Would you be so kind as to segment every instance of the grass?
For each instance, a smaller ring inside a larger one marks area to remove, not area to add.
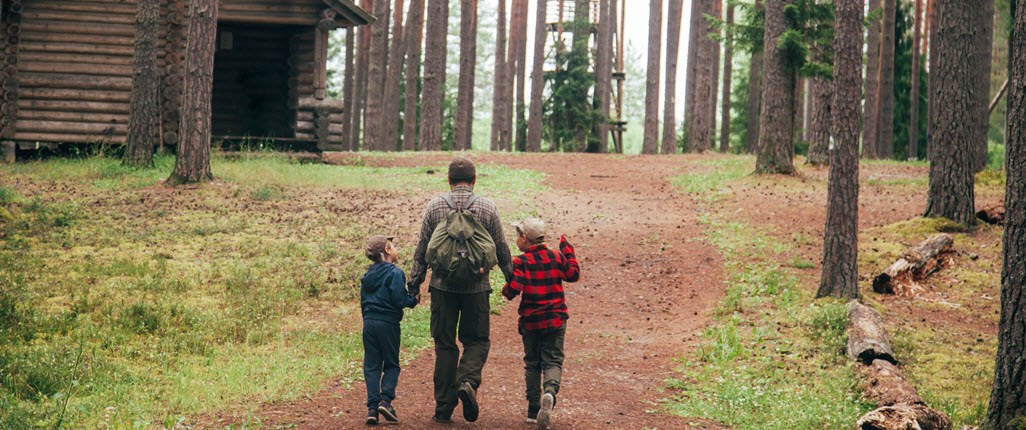
[[[214,158],[212,168],[219,181],[196,188],[168,189],[156,185],[169,175],[174,160],[158,156],[155,169],[124,168],[116,158],[96,157],[39,161],[0,167],[0,349],[0,428],[169,428],[190,423],[202,414],[224,414],[243,417],[245,426],[260,426],[261,418],[253,413],[264,402],[292,399],[321,390],[329,380],[354,381],[359,377],[360,341],[359,278],[367,265],[360,251],[365,236],[386,230],[413,237],[421,208],[406,208],[407,197],[445,191],[444,175],[426,173],[440,166],[411,168],[305,165],[272,154],[231,160]],[[504,218],[537,212],[527,196],[540,188],[540,173],[483,164],[478,184],[505,207]],[[429,345],[427,308],[408,311],[403,324],[404,359]],[[400,244],[407,261],[414,245]]]
[[[687,193],[692,194],[713,195],[727,191],[725,185],[730,182],[746,176],[754,170],[754,157],[747,155],[742,156],[734,156],[694,162],[693,165],[702,166],[702,170],[697,173],[680,175],[672,179],[672,184]]]
[[[667,410],[678,415],[712,420],[741,429],[846,428],[871,407],[859,399],[854,366],[844,355],[846,314],[845,303],[832,300],[814,300],[810,291],[802,287],[797,276],[780,262],[799,269],[809,268],[813,263],[789,256],[793,251],[789,242],[776,240],[757,228],[730,220],[715,210],[717,195],[722,195],[727,185],[750,171],[750,156],[712,161],[717,168],[703,174],[676,178],[673,182],[683,191],[704,193],[706,214],[700,219],[706,228],[706,239],[722,253],[727,281],[726,295],[716,310],[715,323],[703,334],[702,343],[694,357],[681,357],[680,375],[667,381],[666,387],[671,396],[666,402]]]

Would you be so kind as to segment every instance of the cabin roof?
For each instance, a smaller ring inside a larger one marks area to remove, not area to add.
[[[375,17],[354,3],[350,0],[321,0],[326,4],[334,9],[343,17],[357,26],[362,25],[370,24],[376,21]]]

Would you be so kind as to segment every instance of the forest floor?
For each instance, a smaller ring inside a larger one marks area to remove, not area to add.
[[[359,311],[353,289],[363,265],[357,252],[363,236],[385,230],[395,233],[408,261],[424,203],[444,190],[444,168],[450,153],[329,155],[328,161],[346,166],[304,165],[274,157],[214,161],[218,182],[198,188],[168,190],[158,183],[170,171],[167,157],[154,170],[126,170],[107,160],[33,162],[0,169],[0,206],[14,215],[0,221],[0,280],[14,287],[0,292],[0,305],[13,300],[0,336],[0,368],[11,375],[0,380],[0,428],[65,420],[83,427],[230,428],[362,428],[365,396],[359,370]],[[472,153],[481,167],[477,191],[498,201],[506,224],[529,214],[547,220],[552,238],[564,233],[579,250],[582,280],[567,287],[570,315],[563,383],[553,428],[846,428],[871,406],[860,401],[854,369],[843,356],[844,302],[811,298],[818,284],[826,195],[826,170],[803,167],[796,177],[752,176],[752,157],[715,155],[647,156]],[[918,218],[925,203],[926,168],[923,164],[863,162],[860,207],[860,273],[864,299],[882,310],[892,330],[899,359],[926,399],[962,424],[977,424],[985,407],[996,343],[1001,229],[989,226],[956,234],[957,255],[953,267],[933,276],[916,298],[874,295],[868,281],[903,251],[947,224]],[[404,365],[396,406],[406,428],[524,428],[522,348],[516,329],[516,304],[493,298],[492,349],[479,396],[483,412],[477,424],[464,423],[457,408],[452,426],[433,425],[432,357],[425,302],[404,319]],[[990,172],[978,177],[977,206],[1001,202],[1001,175]]]

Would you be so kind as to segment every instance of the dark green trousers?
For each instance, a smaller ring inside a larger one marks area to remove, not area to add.
[[[436,402],[436,414],[447,417],[451,415],[458,403],[457,392],[458,385],[465,381],[469,382],[475,389],[481,385],[482,370],[487,360],[490,347],[489,332],[490,334],[489,318],[490,314],[489,291],[465,294],[451,293],[431,288],[431,310],[430,329],[435,345],[434,393]],[[462,357],[456,342],[457,338],[463,347]]]
[[[559,391],[564,354],[564,344],[565,326],[556,330],[545,332],[520,331],[524,346],[525,377],[526,397],[530,407],[536,407],[540,405],[540,398],[543,392],[551,392],[555,395]]]

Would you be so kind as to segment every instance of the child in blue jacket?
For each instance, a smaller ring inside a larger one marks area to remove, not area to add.
[[[418,297],[407,294],[405,273],[394,264],[397,259],[397,250],[391,237],[378,235],[368,239],[364,255],[373,262],[361,281],[361,309],[363,318],[364,372],[368,396],[368,412],[366,423],[371,426],[378,423],[379,415],[389,422],[399,422],[396,412],[391,404],[394,399],[399,376],[400,323],[404,308],[417,306]]]

